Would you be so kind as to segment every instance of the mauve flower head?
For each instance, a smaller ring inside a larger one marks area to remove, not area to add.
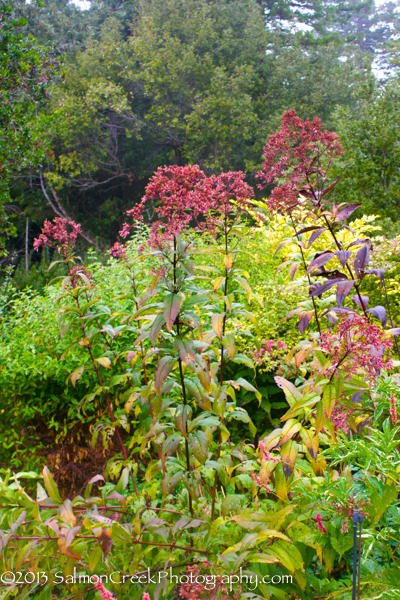
[[[297,116],[296,111],[290,110],[283,115],[280,132],[270,136],[264,149],[264,155],[265,159],[260,170],[256,176],[264,182],[258,186],[263,188],[270,184],[279,184],[271,194],[268,203],[271,212],[290,211],[297,205],[300,193],[307,195],[310,188],[310,182],[315,176],[325,179],[326,171],[337,157],[343,153],[342,145],[337,141],[339,137],[336,133],[321,130],[321,120],[317,117],[312,120],[304,120]],[[318,198],[314,198],[316,203]]]
[[[327,530],[325,526],[322,521],[322,518],[320,513],[319,512],[316,516],[316,523],[318,528],[322,533],[326,534],[327,532]]]
[[[142,600],[151,600],[151,598],[149,594],[150,593],[145,592],[142,597]]]
[[[234,210],[243,211],[250,206],[248,199],[254,195],[252,189],[244,180],[245,175],[241,172],[229,172],[207,178],[198,165],[189,165],[182,167],[176,166],[160,167],[150,181],[146,188],[146,192],[141,202],[127,213],[137,221],[143,219],[143,214],[150,202],[156,202],[154,209],[158,219],[152,224],[150,239],[151,246],[159,246],[172,238],[186,228],[195,224],[201,228],[207,228],[212,232],[218,223]],[[125,223],[120,233],[121,237],[126,238],[133,226]]]
[[[146,187],[145,194],[140,203],[126,213],[140,222],[143,218],[143,213],[150,201],[157,201],[154,209],[158,217],[158,224],[164,226],[168,233],[176,235],[194,218],[204,211],[204,199],[200,197],[197,184],[206,178],[204,172],[196,165],[189,165],[182,167],[174,165],[159,168]],[[120,236],[125,237],[129,231],[130,226],[125,224]]]
[[[94,583],[94,585],[95,589],[100,592],[100,594],[103,600],[116,600],[116,599],[115,595],[104,587],[103,583],[99,580]]]
[[[117,242],[110,248],[109,252],[111,256],[118,259],[125,258],[127,253],[127,249],[126,246],[122,246],[119,242]]]
[[[76,242],[77,236],[81,229],[81,225],[63,218],[57,217],[51,222],[45,219],[42,232],[38,238],[34,240],[33,246],[36,251],[42,246],[47,246],[55,248],[58,248],[59,254],[62,249],[64,252],[73,248]],[[67,226],[69,226],[69,232]]]
[[[320,346],[331,358],[332,364],[326,372],[328,376],[342,371],[349,381],[352,375],[362,372],[370,384],[374,383],[376,378],[383,367],[390,368],[391,362],[384,359],[384,349],[391,349],[393,342],[385,337],[384,333],[377,325],[370,323],[366,317],[355,314],[340,316],[336,331],[330,330],[321,333]]]
[[[217,176],[213,175],[207,179],[203,180],[199,186],[203,200],[201,204],[203,212],[212,211],[208,223],[215,227],[221,219],[226,219],[234,211],[244,212],[248,209],[253,209],[249,200],[254,196],[254,190],[244,181],[245,175],[241,170],[236,172],[230,171]]]
[[[237,591],[232,593],[224,583],[221,576],[210,575],[206,573],[202,574],[202,569],[210,569],[210,563],[206,561],[200,565],[196,565],[187,567],[187,577],[188,581],[180,586],[179,592],[179,596],[188,600],[239,600],[242,590],[240,584]]]
[[[389,400],[390,404],[390,412],[392,424],[395,426],[397,423],[397,400],[394,394],[392,393]]]

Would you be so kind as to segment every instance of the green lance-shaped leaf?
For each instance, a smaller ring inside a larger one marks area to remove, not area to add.
[[[302,428],[300,431],[300,436],[308,451],[312,459],[316,460],[318,452],[319,446],[319,435],[314,435],[309,429]]]
[[[56,484],[47,466],[45,466],[43,470],[43,475],[44,485],[49,497],[57,503],[62,505],[62,501]]]
[[[297,419],[289,419],[285,424],[282,430],[282,439],[279,444],[284,444],[289,440],[293,438],[296,433],[298,433],[302,427],[301,423],[298,422]]]
[[[155,347],[157,338],[165,322],[164,314],[160,312],[155,318],[152,324],[150,331],[149,338],[154,347]]]
[[[279,376],[275,376],[274,379],[279,388],[283,390],[287,401],[290,407],[303,398],[301,392],[289,381],[284,378]]]
[[[262,440],[265,445],[267,451],[269,451],[276,447],[280,442],[282,435],[282,429],[280,428],[276,428],[278,429],[273,430],[269,435]]]
[[[164,304],[165,308],[163,313],[167,327],[168,331],[171,331],[184,299],[184,297],[182,293],[175,294],[171,293],[165,296],[164,300]]]
[[[224,347],[227,351],[230,358],[232,360],[235,358],[236,352],[235,336],[231,333],[229,333],[222,337],[222,342]]]
[[[183,436],[187,439],[187,424],[189,416],[189,410],[191,413],[191,408],[186,405],[180,405],[177,409],[175,413],[175,422],[177,427]]]
[[[196,357],[193,346],[193,342],[186,340],[179,340],[179,339],[174,342],[174,348],[178,353],[181,360],[187,365],[190,360],[195,361]]]
[[[157,392],[161,394],[161,389],[165,381],[172,370],[176,362],[175,358],[168,356],[166,356],[161,358],[157,367],[154,378],[154,384]]]
[[[287,481],[283,469],[282,463],[279,463],[276,467],[274,472],[275,476],[275,492],[278,497],[282,499],[286,499],[288,492]]]
[[[327,413],[327,416],[330,417],[335,404],[339,400],[344,388],[344,383],[343,376],[335,376],[332,382],[326,385],[323,394],[323,403]]]
[[[82,375],[84,370],[84,366],[82,366],[73,371],[73,372],[70,376],[71,382],[74,387],[75,387],[76,380],[77,381],[78,381]]]
[[[255,393],[257,399],[260,401],[262,398],[262,396],[258,390],[244,378],[239,378],[236,380],[232,380],[227,383],[230,383],[234,388],[238,389],[241,387],[249,391],[251,391]]]
[[[312,392],[307,394],[294,404],[285,415],[281,417],[281,421],[284,421],[293,418],[302,413],[304,409],[314,406],[320,399],[320,396]]]
[[[299,448],[298,443],[291,439],[284,444],[283,444],[280,451],[281,455],[283,471],[287,480],[292,473],[295,465]]]
[[[245,290],[245,291],[247,295],[247,300],[250,305],[251,301],[253,294],[252,290],[247,280],[240,276],[238,276],[233,279]]]
[[[184,472],[180,472],[174,473],[168,473],[161,483],[161,488],[164,495],[168,495],[178,484],[184,477]]]
[[[161,459],[165,468],[166,459],[169,455],[173,454],[177,449],[181,440],[181,436],[177,435],[170,436],[163,442],[161,452]]]
[[[224,319],[224,313],[220,314],[213,314],[212,317],[212,327],[219,339],[222,339],[222,335]]]
[[[208,448],[209,440],[203,431],[198,430],[195,432],[189,434],[189,444],[192,450],[195,457],[201,464],[205,463],[208,457]]]

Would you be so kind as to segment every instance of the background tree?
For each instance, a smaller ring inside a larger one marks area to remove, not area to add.
[[[363,210],[368,214],[378,214],[396,221],[399,219],[400,197],[400,87],[397,79],[393,79],[385,86],[374,85],[372,89],[365,89],[357,105],[352,108],[338,110],[336,114],[337,129],[346,152],[344,157],[345,171],[336,190],[337,196],[346,197],[349,201],[363,202]]]
[[[4,235],[8,235],[14,231],[7,213],[7,204],[10,199],[10,182],[12,177],[19,174],[25,168],[34,166],[44,160],[49,151],[47,129],[49,119],[37,111],[48,96],[48,90],[56,70],[56,62],[51,48],[42,46],[33,37],[24,35],[22,29],[27,22],[22,19],[15,19],[11,5],[7,2],[0,2],[0,171],[1,175],[0,186],[0,203],[1,207],[0,224],[0,245],[4,243]]]

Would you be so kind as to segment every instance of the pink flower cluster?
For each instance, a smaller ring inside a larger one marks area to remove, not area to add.
[[[262,482],[259,476],[258,476],[253,473],[251,476],[252,479],[256,482],[258,486],[264,488],[267,493],[272,493],[272,491],[269,486],[265,483]]]
[[[316,516],[316,523],[318,528],[322,533],[326,534],[327,532],[327,530],[325,526],[322,521],[322,518],[320,513],[319,512]]]
[[[390,411],[392,424],[395,425],[397,424],[397,402],[396,398],[393,393],[392,393],[389,400],[390,404]]]
[[[118,241],[110,248],[109,252],[111,256],[118,259],[125,258],[126,256],[127,250],[126,246],[121,245]]]
[[[265,443],[261,440],[258,445],[258,448],[260,452],[260,459],[263,460],[267,461],[271,460],[275,463],[280,462],[280,459],[278,458],[273,457],[266,448],[266,447]]]
[[[259,365],[263,363],[270,357],[276,357],[282,355],[287,349],[287,344],[280,340],[268,340],[264,339],[261,343],[259,349],[254,351],[253,355],[253,359],[254,363]]]
[[[100,580],[97,580],[94,584],[95,589],[100,592],[100,594],[103,600],[115,600],[115,595],[105,588],[103,584]]]
[[[330,419],[334,425],[335,429],[347,433],[349,430],[348,418],[353,413],[353,409],[345,407],[342,403],[337,403],[334,407],[332,411]]]
[[[73,221],[67,221],[67,219],[57,217],[51,222],[46,219],[42,228],[42,232],[38,238],[34,240],[33,246],[36,251],[42,246],[57,247],[59,252],[63,249],[63,251],[70,249],[74,246],[79,232],[81,231],[81,226]],[[71,229],[68,233],[67,224]]]
[[[179,591],[179,596],[188,600],[212,600],[216,598],[220,600],[239,600],[242,590],[241,586],[238,586],[238,591],[232,594],[222,580],[221,576],[213,577],[212,582],[215,586],[211,588],[207,583],[207,575],[202,574],[203,569],[210,569],[210,563],[207,560],[200,565],[189,566],[187,569],[187,577],[188,581],[182,584]]]
[[[89,280],[93,281],[93,277],[91,272],[87,270],[85,266],[81,265],[77,265],[68,271],[68,276],[71,277],[71,281],[72,287],[75,287],[76,283],[80,280],[81,285],[84,282],[76,275],[79,273],[83,273]]]
[[[154,209],[158,219],[152,226],[152,245],[157,245],[161,242],[160,235],[160,229],[164,230],[164,237],[176,235],[191,223],[195,222],[199,225],[204,227],[206,222],[210,229],[220,217],[226,218],[233,208],[231,201],[235,203],[239,210],[244,210],[247,206],[247,200],[253,196],[253,190],[244,180],[244,172],[230,172],[215,176],[207,177],[198,165],[188,165],[183,167],[175,166],[159,167],[147,186],[145,195],[137,206],[127,212],[135,221],[143,219],[143,213],[151,201],[156,203]],[[125,223],[120,233],[121,237],[126,238],[133,226]]]
[[[264,149],[265,160],[257,176],[265,182],[258,186],[262,188],[270,184],[276,183],[281,184],[274,188],[268,200],[269,209],[273,213],[279,211],[291,211],[298,203],[299,193],[310,197],[317,204],[318,198],[313,195],[310,183],[315,175],[324,179],[326,171],[337,156],[343,154],[342,147],[338,141],[339,136],[335,133],[321,130],[321,120],[317,117],[312,120],[304,120],[298,117],[295,110],[289,110],[283,115],[280,132],[270,136]]]
[[[355,497],[351,494],[348,498],[345,505],[335,501],[329,503],[330,508],[332,508],[339,516],[343,518],[343,522],[341,528],[341,533],[347,533],[349,530],[348,525],[352,521],[355,504]],[[367,508],[371,501],[367,500],[360,499],[356,502],[357,504],[357,511],[365,516],[368,516],[368,512]]]
[[[392,340],[386,339],[384,334],[378,326],[369,322],[366,317],[355,314],[343,315],[339,320],[336,331],[326,331],[321,334],[320,348],[331,356],[332,364],[327,371],[327,375],[338,374],[340,370],[350,380],[352,375],[362,371],[370,384],[374,382],[381,369],[390,367],[390,361],[384,359],[385,349],[392,349]]]

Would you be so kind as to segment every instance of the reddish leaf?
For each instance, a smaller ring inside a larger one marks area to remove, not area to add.
[[[165,308],[163,313],[167,327],[168,331],[171,331],[176,318],[178,314],[184,298],[182,294],[167,294],[164,300],[164,304]]]
[[[169,374],[172,370],[175,363],[175,358],[168,356],[164,356],[166,357],[161,358],[157,367],[154,378],[154,382],[156,390],[160,393],[162,386]]]
[[[300,235],[310,231],[318,230],[320,228],[317,226],[309,226],[307,227],[306,227],[297,232],[297,235]]]
[[[365,271],[365,273],[369,274],[373,274],[379,277],[381,283],[382,283],[384,279],[385,269],[370,269]]]
[[[298,327],[300,332],[301,333],[305,333],[304,332],[307,328],[311,320],[314,313],[314,311],[310,310],[312,311],[307,311],[306,313],[302,313],[299,315],[300,319]]]
[[[328,290],[335,285],[343,281],[342,279],[336,279],[328,281],[325,284],[321,285],[317,288],[315,289],[311,289],[310,287],[310,297],[317,296],[321,296],[324,292]]]
[[[288,244],[292,243],[296,243],[292,240],[287,240],[285,241],[280,243],[277,249],[275,250],[274,255],[275,256],[281,248]]]
[[[369,297],[367,296],[360,296],[361,298],[361,302],[358,295],[354,295],[356,296],[352,296],[351,299],[356,305],[363,309],[366,309],[368,305],[369,301]]]
[[[343,281],[337,284],[337,292],[336,299],[338,307],[342,306],[344,300],[349,293],[355,283],[353,279],[348,281]]]
[[[323,233],[329,229],[326,228],[321,228],[311,234],[308,244],[308,248],[312,245],[315,240]]]
[[[370,256],[370,251],[371,245],[364,245],[358,252],[355,258],[354,265],[358,278],[360,275],[361,271],[364,271],[369,262]]]
[[[364,244],[365,243],[369,243],[370,241],[370,239],[368,238],[362,238],[364,239],[359,239],[349,244],[348,249],[353,246],[358,245]]]
[[[361,206],[361,203],[354,203],[356,204],[351,204],[347,206],[338,212],[335,218],[335,222],[345,221],[346,219],[350,217],[355,210]]]
[[[352,254],[352,252],[348,251],[338,251],[337,250],[336,255],[339,259],[343,267],[345,267],[347,263],[348,260]]]
[[[339,177],[333,182],[322,192],[321,197],[322,198],[328,194],[337,184],[340,180],[341,177]]]
[[[367,312],[371,314],[379,320],[381,321],[383,329],[386,327],[387,319],[386,313],[386,309],[382,306],[378,306],[380,305],[374,307],[367,310]]]
[[[331,252],[326,252],[320,255],[311,262],[306,272],[306,275],[315,270],[326,264],[327,262],[333,258],[334,254]]]

